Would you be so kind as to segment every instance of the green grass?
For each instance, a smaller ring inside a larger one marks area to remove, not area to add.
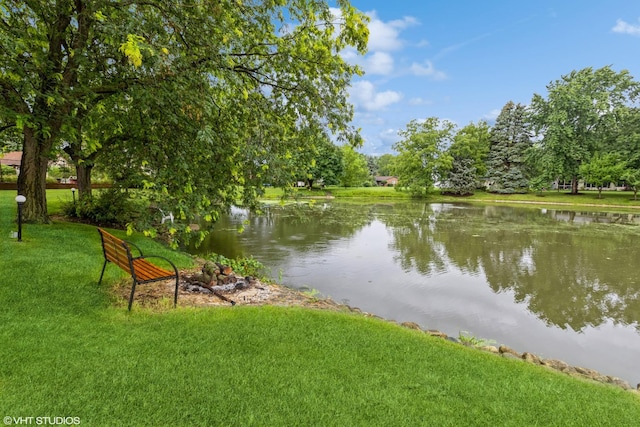
[[[347,198],[394,198],[407,199],[411,197],[409,193],[398,191],[391,187],[342,187],[333,186],[322,189],[317,189],[309,190],[305,188],[294,189],[290,197],[291,199],[300,198],[322,198],[326,197]],[[265,191],[264,199],[278,199],[282,197],[285,192],[279,188],[267,187]]]
[[[633,426],[640,417],[640,400],[637,395],[616,388],[577,380],[539,367],[490,355],[375,319],[352,314],[279,307],[225,307],[213,309],[178,308],[153,312],[136,306],[130,314],[123,303],[113,304],[106,288],[127,277],[114,266],[108,266],[104,286],[96,286],[102,264],[98,233],[90,226],[57,222],[51,225],[25,225],[23,243],[8,238],[15,216],[14,192],[1,191],[0,202],[0,415],[13,417],[46,416],[79,417],[82,425],[271,425],[519,425],[602,425]],[[192,264],[191,257],[171,251],[139,235],[131,238],[148,252],[167,256],[184,268]]]
[[[469,197],[456,197],[436,195],[431,196],[440,200],[455,201],[467,201],[513,203],[524,203],[545,205],[546,204],[555,204],[579,206],[604,206],[630,208],[636,209],[640,207],[640,200],[633,200],[633,192],[621,191],[603,191],[603,197],[599,199],[597,191],[582,191],[576,195],[572,195],[565,191],[550,191],[542,193],[514,194],[508,195],[482,192],[478,192]]]
[[[593,190],[581,191],[576,195],[572,195],[567,191],[556,191],[534,192],[523,194],[498,194],[478,191],[472,196],[459,197],[442,195],[438,190],[434,190],[420,200],[431,202],[467,202],[519,204],[529,204],[559,206],[586,206],[592,208],[611,208],[634,211],[640,208],[640,199],[634,200],[633,192],[627,191],[602,191],[602,198],[598,198],[598,192]],[[298,189],[291,198],[309,198],[330,196],[341,199],[411,199],[411,194],[406,191],[399,191],[392,187],[355,187],[351,188],[337,187],[328,187],[322,190],[316,189],[311,191],[306,189]],[[283,190],[276,188],[267,188],[264,199],[277,199],[283,196]]]

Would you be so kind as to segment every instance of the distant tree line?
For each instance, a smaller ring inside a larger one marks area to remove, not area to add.
[[[423,194],[436,186],[448,192],[461,195],[470,194],[478,187],[499,193],[515,193],[546,189],[567,181],[572,194],[577,194],[579,180],[589,183],[601,190],[610,184],[622,182],[636,193],[640,187],[640,109],[637,102],[640,87],[627,71],[615,72],[609,66],[598,69],[588,68],[572,72],[549,84],[546,97],[536,94],[529,105],[516,104],[510,101],[504,106],[492,127],[485,122],[471,123],[459,130],[451,122],[433,117],[422,120],[413,120],[398,134],[403,138],[393,146],[398,155],[384,158],[385,167],[399,178],[399,185],[417,195]]]

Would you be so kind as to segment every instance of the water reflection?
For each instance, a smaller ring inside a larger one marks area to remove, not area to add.
[[[213,251],[227,256],[252,255],[265,264],[274,268],[274,279],[281,274],[284,283],[291,286],[309,286],[335,298],[388,318],[413,321],[454,334],[461,330],[469,330],[478,336],[490,337],[523,350],[547,354],[632,380],[635,373],[635,360],[640,352],[640,291],[635,264],[640,251],[640,217],[635,215],[456,204],[407,203],[380,204],[319,203],[315,205],[270,206],[261,217],[241,211],[222,220],[199,252]],[[243,234],[233,231],[244,221],[248,223]]]
[[[494,292],[513,291],[515,302],[524,302],[530,311],[549,324],[581,331],[587,326],[598,326],[608,320],[625,325],[633,325],[640,331],[640,289],[634,260],[637,256],[638,232],[637,227],[627,228],[572,226],[557,221],[568,217],[555,211],[542,212],[535,210],[490,206],[486,207],[461,209],[449,206],[431,206],[431,212],[418,212],[423,221],[412,220],[409,234],[420,238],[407,237],[407,228],[391,224],[395,238],[394,245],[401,255],[403,266],[413,265],[420,266],[419,271],[441,270],[450,263],[463,272],[485,275],[488,284]],[[616,217],[605,214],[576,214],[571,216],[576,224],[602,223],[604,218],[609,222]],[[403,215],[411,216],[411,212],[403,208]],[[398,217],[394,221],[404,221]]]

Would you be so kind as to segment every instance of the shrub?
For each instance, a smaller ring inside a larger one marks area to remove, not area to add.
[[[131,199],[128,192],[115,188],[111,188],[106,190],[98,192],[96,196],[90,197],[83,197],[75,203],[70,202],[63,205],[63,212],[67,217],[80,219],[97,225],[112,226],[120,228],[124,228],[128,225],[134,225],[140,222],[144,222],[147,215],[146,203],[142,202],[137,202]]]
[[[17,180],[17,175],[16,170],[12,167],[5,165],[0,165],[0,172],[1,181],[4,182],[16,182]]]

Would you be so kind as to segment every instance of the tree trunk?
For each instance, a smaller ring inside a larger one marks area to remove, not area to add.
[[[85,162],[78,162],[74,161],[76,167],[77,179],[77,183],[79,199],[82,199],[86,197],[91,197],[91,174],[93,169],[93,165],[89,163]]]
[[[91,186],[91,176],[94,165],[94,160],[97,153],[96,151],[89,155],[83,155],[81,147],[81,143],[69,143],[69,145],[65,146],[63,150],[69,155],[76,169],[77,183],[79,195],[80,199],[91,196],[92,191]],[[81,129],[79,126],[78,130],[78,134],[81,134]]]
[[[578,194],[578,180],[576,176],[573,176],[572,178],[571,187],[572,185],[571,194],[574,195]]]
[[[22,210],[23,222],[49,223],[49,218],[47,209],[46,188],[46,177],[48,162],[48,144],[39,141],[33,130],[25,127],[24,134],[23,151],[20,172],[18,179],[18,194],[22,194],[27,198]]]

